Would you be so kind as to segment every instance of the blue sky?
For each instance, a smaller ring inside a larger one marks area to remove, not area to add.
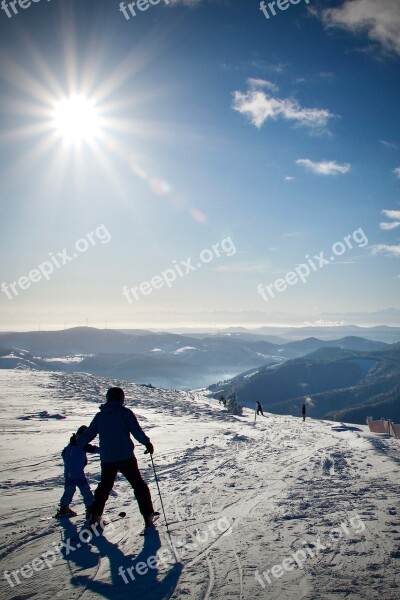
[[[0,164],[1,329],[30,329],[85,324],[120,327],[286,323],[355,321],[351,313],[378,313],[365,321],[395,323],[397,317],[381,311],[391,307],[399,309],[400,140],[399,129],[400,4],[395,0],[355,0],[291,5],[266,20],[257,1],[161,2],[127,21],[114,0],[38,1],[10,18],[0,10],[0,49],[2,58]],[[314,256],[332,257],[332,245],[360,230],[342,255],[279,292],[274,285]],[[77,122],[54,121],[61,102],[77,96],[87,109],[73,142],[68,137]],[[139,286],[189,258],[202,267],[176,277],[174,283]],[[229,238],[236,249],[201,263],[200,253]],[[60,255],[49,276],[30,272],[48,260]],[[92,232],[92,242],[75,252],[75,243]],[[78,138],[92,117],[97,120],[94,132],[89,129],[84,140]],[[62,265],[62,250],[78,256]],[[259,287],[272,286],[273,294],[259,294]],[[136,288],[137,299],[122,292]]]

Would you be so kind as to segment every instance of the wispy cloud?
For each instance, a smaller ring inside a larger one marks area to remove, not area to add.
[[[291,181],[295,180],[295,177],[291,176],[285,176],[285,181]]]
[[[340,261],[336,261],[336,259],[334,263],[331,263],[337,265],[348,264],[357,264],[357,261],[355,260]]]
[[[319,12],[312,11],[320,16],[327,27],[339,27],[357,34],[366,32],[371,41],[379,43],[383,50],[400,54],[400,0],[345,0],[342,5],[336,8],[331,8],[325,9]]]
[[[256,78],[249,78],[247,81],[249,87],[253,89],[258,88],[266,88],[273,92],[277,92],[279,90],[279,86],[274,83],[264,79]]]
[[[298,159],[295,164],[302,166],[316,174],[321,175],[330,176],[328,175],[347,174],[351,169],[351,165],[348,163],[340,164],[335,161],[329,161],[315,162],[308,159]]]
[[[251,68],[264,69],[267,71],[275,73],[283,73],[287,68],[289,66],[288,63],[273,63],[260,59],[256,59],[245,62],[246,68]]]
[[[395,143],[386,141],[387,140],[380,140],[380,143],[386,147],[393,149],[396,149],[397,147],[397,145]]]
[[[315,130],[324,128],[328,124],[329,120],[335,117],[329,110],[316,108],[306,108],[301,106],[296,99],[288,98],[277,98],[267,93],[263,88],[268,87],[271,91],[271,82],[265,82],[262,80],[250,79],[252,84],[247,92],[235,91],[233,94],[233,109],[249,118],[252,124],[259,128],[268,120],[273,120],[282,119],[295,122],[296,124],[308,127]],[[255,81],[263,81],[264,85],[254,85]]]
[[[399,178],[400,180],[400,167],[396,167],[398,168],[395,168],[393,172],[394,172],[398,179]]]
[[[231,63],[224,63],[220,66],[226,71],[243,71],[256,70],[260,72],[276,73],[281,74],[287,69],[288,65],[287,63],[272,63],[263,59],[259,59],[255,59],[235,61]]]
[[[319,75],[321,78],[331,80],[335,78],[335,74],[333,72],[327,71],[322,71],[324,72],[320,72]]]
[[[400,257],[400,245],[393,245],[377,244],[373,246],[372,247],[372,251],[374,254],[383,253],[387,255],[387,256],[391,256]]]
[[[388,218],[393,220],[390,222],[381,222],[379,227],[383,230],[391,230],[396,228],[400,226],[400,210],[382,210],[382,214],[383,214]]]

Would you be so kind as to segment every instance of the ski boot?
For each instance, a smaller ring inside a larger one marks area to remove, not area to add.
[[[160,514],[158,511],[153,511],[153,512],[146,516],[144,518],[145,524],[144,522],[145,528],[145,529],[150,527],[153,526],[155,520],[156,520],[159,518]]]
[[[70,508],[69,505],[61,505],[57,511],[55,518],[70,517],[77,516],[77,513]]]
[[[148,515],[147,514],[144,518],[144,528],[142,532],[140,534],[141,536],[145,536],[151,532],[154,528],[154,521],[159,518],[160,514],[159,512],[155,511],[154,511]]]
[[[104,520],[103,520],[101,514],[100,516],[90,513],[89,521],[88,526],[89,529],[98,535],[98,531],[102,532],[105,526]]]

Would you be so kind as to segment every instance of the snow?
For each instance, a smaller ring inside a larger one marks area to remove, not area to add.
[[[106,527],[104,534],[76,547],[83,517],[60,521],[39,519],[54,514],[63,486],[61,451],[79,425],[90,422],[109,385],[121,383],[83,374],[0,370],[1,528],[0,554],[3,573],[26,567],[12,589],[5,579],[1,580],[1,600],[31,599],[35,600],[158,599],[321,600],[398,600],[400,573],[400,441],[370,433],[365,425],[339,432],[332,429],[337,423],[268,414],[254,423],[254,412],[246,409],[243,417],[231,417],[217,401],[210,399],[201,391],[186,392],[143,388],[131,383],[123,384],[128,402],[155,446],[154,458],[172,538],[180,561],[174,564],[163,519],[158,520],[157,530],[145,538],[138,536],[142,523],[130,487],[124,479],[118,479],[106,507],[106,518],[112,519],[123,509],[129,516]],[[143,454],[143,447],[136,446],[136,455],[144,477],[149,483],[156,509],[161,509],[149,456]],[[86,472],[94,489],[99,477],[98,457],[90,455]],[[60,540],[66,542],[62,556],[47,554],[47,563],[31,562],[52,551]],[[77,492],[73,508],[82,513],[82,503]],[[37,571],[28,567],[41,564],[43,568]],[[130,567],[134,580],[126,576]]]
[[[243,378],[245,379],[250,378],[254,376],[259,373],[258,369],[257,371],[251,373],[247,375],[246,376],[245,374]]]
[[[69,364],[78,363],[82,362],[85,358],[94,356],[94,354],[76,354],[78,355],[74,355],[56,358],[46,358],[34,357],[36,358],[40,358],[43,362],[47,362],[50,363],[55,362]]]
[[[185,347],[180,348],[173,353],[176,354],[184,353],[190,350],[197,350],[197,348],[189,346],[185,346]]]

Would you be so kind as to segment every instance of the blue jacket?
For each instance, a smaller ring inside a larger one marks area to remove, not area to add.
[[[63,450],[61,454],[64,462],[64,475],[67,480],[67,478],[76,480],[85,478],[84,469],[87,464],[87,452],[94,453],[99,453],[99,447],[88,444],[84,447],[77,445],[77,440],[75,435],[73,435],[70,442]]]
[[[109,401],[100,406],[100,409],[93,419],[87,430],[78,436],[78,445],[84,446],[94,439],[98,434],[100,442],[100,457],[102,462],[115,462],[125,460],[131,458],[134,454],[134,445],[130,437],[131,433],[137,441],[144,445],[150,441],[141,428],[133,412],[128,408],[124,406],[117,401]]]

